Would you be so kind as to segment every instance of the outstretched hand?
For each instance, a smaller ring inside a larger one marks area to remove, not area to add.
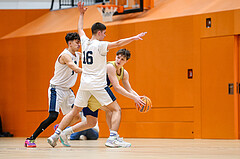
[[[142,38],[146,33],[147,35],[147,32],[143,32],[139,34],[134,37],[136,41],[137,40],[144,40]]]
[[[139,96],[134,99],[136,106],[140,107],[141,109],[143,104],[144,107],[145,106],[145,102],[144,102],[140,99],[144,97],[143,96]]]
[[[87,8],[88,7],[84,7],[84,2],[79,1],[78,4],[78,9],[80,13],[80,14],[84,14],[86,12]]]

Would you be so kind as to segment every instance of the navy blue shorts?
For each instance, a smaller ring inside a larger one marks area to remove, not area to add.
[[[82,111],[83,111],[83,115],[86,117],[88,115],[90,115],[94,117],[98,118],[98,110],[94,111],[94,112],[87,107],[84,107]]]

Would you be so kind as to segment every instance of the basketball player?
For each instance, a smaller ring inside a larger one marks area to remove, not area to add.
[[[50,86],[48,90],[49,108],[49,115],[47,119],[43,121],[32,135],[32,136],[26,139],[25,143],[25,147],[36,147],[35,140],[45,129],[57,119],[59,112],[60,107],[63,114],[64,115],[71,111],[75,98],[74,92],[70,88],[75,85],[77,79],[78,73],[82,73],[82,69],[78,67],[79,65],[79,54],[75,52],[79,51],[80,45],[80,37],[78,33],[68,33],[65,37],[66,42],[68,46],[68,48],[63,51],[58,57],[55,64],[55,69],[53,78],[50,81]],[[74,123],[80,119],[80,115],[78,113],[73,119],[72,123]]]
[[[128,62],[131,56],[131,52],[125,49],[120,49],[116,54],[116,56],[115,61],[112,61],[108,62],[107,67],[107,84],[110,88],[113,87],[115,91],[131,99],[134,99],[134,96],[139,96],[131,87],[130,83],[129,82],[129,76],[128,72],[122,67]],[[91,113],[98,112],[99,108],[105,111],[106,113],[106,118],[110,131],[110,135],[105,144],[108,147],[129,147],[132,145],[120,139],[117,131],[113,131],[119,129],[120,122],[121,118],[121,109],[117,103],[113,108],[109,109],[108,106],[102,106],[93,95],[89,99],[88,103],[88,107],[83,107],[83,112],[86,112],[87,108]],[[81,132],[77,132],[72,134],[71,133],[70,139],[79,139],[79,136],[83,133]],[[113,115],[116,120],[116,124],[112,124],[112,119]],[[123,86],[123,88],[119,83],[120,80],[122,80]],[[117,141],[120,140],[122,141]]]
[[[131,55],[129,51],[125,49],[121,49],[116,53],[116,57],[115,61],[112,61],[108,62],[107,67],[107,83],[109,87],[113,87],[115,91],[131,99],[133,99],[139,97],[139,95],[132,89],[130,84],[129,81],[129,76],[128,72],[122,67],[129,61]],[[131,144],[124,141],[120,138],[116,130],[120,129],[119,128],[120,123],[121,119],[121,109],[118,104],[114,105],[114,107],[105,106],[101,106],[101,105],[96,99],[94,96],[91,96],[89,100],[88,105],[89,109],[94,112],[99,108],[105,111],[106,113],[106,118],[110,131],[110,135],[105,144],[106,146],[111,147],[129,147],[132,145]],[[123,87],[119,84],[119,80],[122,80],[123,86]],[[116,118],[113,121],[112,118]],[[115,121],[115,123],[112,122]]]
[[[83,71],[82,73],[80,86],[75,100],[73,109],[63,118],[54,134],[47,139],[48,143],[53,147],[57,146],[57,141],[60,136],[61,143],[65,146],[70,146],[67,140],[66,136],[78,131],[80,131],[91,128],[95,126],[97,122],[97,112],[85,111],[86,121],[80,122],[73,126],[65,129],[70,124],[73,119],[83,108],[83,107],[87,107],[90,96],[93,95],[99,102],[103,106],[108,106],[109,110],[117,105],[116,99],[111,90],[107,85],[106,78],[107,65],[106,64],[106,57],[108,50],[114,48],[123,46],[128,44],[133,41],[141,39],[147,33],[141,33],[135,36],[129,38],[121,39],[117,41],[113,42],[109,42],[103,41],[106,31],[106,26],[103,24],[98,22],[94,24],[91,29],[92,31],[92,39],[87,38],[83,29],[83,18],[87,8],[84,8],[84,3],[78,2],[78,8],[80,12],[78,30],[81,38],[82,50],[82,67]],[[135,103],[139,105],[143,103],[139,96],[134,99]],[[112,120],[113,124],[116,124],[116,120],[112,114]],[[117,135],[115,140],[117,143]]]

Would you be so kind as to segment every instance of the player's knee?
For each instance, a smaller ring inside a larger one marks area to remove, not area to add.
[[[110,110],[113,112],[121,112],[121,108],[115,100],[114,102],[109,105],[108,108]]]
[[[89,137],[88,136],[88,140],[97,140],[99,136],[98,137],[98,133],[96,133],[96,134]]]
[[[78,114],[74,116],[74,118],[77,122],[78,121],[82,118],[81,117],[79,113]]]
[[[49,115],[48,119],[52,122],[54,122],[58,117],[58,112],[50,112]]]
[[[92,128],[96,126],[97,122],[90,122],[89,125],[90,128]]]
[[[119,107],[115,107],[112,112],[116,112],[121,113],[121,108]]]
[[[118,110],[116,111],[121,112],[121,108],[120,107],[116,109]]]
[[[112,113],[112,110],[111,110],[107,108],[104,108],[106,109],[102,109],[104,110],[106,114]]]
[[[106,112],[105,110],[106,116],[112,116],[112,111],[108,110]]]
[[[80,114],[78,113],[81,112],[83,108],[81,107],[74,106],[70,113],[75,117],[76,117]]]

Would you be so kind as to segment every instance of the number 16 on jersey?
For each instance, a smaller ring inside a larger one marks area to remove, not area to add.
[[[83,51],[83,64],[93,64],[93,57],[92,56],[93,52],[91,51],[86,51],[88,52]]]

